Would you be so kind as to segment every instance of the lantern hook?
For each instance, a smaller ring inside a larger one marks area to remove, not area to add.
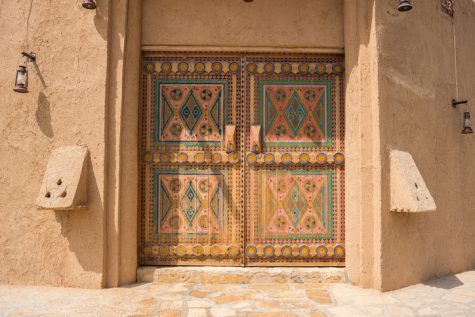
[[[32,52],[28,53],[24,52],[20,53],[26,58],[27,58],[27,61],[30,62],[35,63],[36,61],[36,54]]]

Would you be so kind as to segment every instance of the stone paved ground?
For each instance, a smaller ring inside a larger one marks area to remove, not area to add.
[[[97,290],[89,290],[43,287],[0,286],[0,316],[190,316],[194,317],[205,316],[265,316],[312,316],[316,317],[329,316],[347,316],[351,317],[366,316],[475,316],[475,270],[387,293],[380,293],[376,291],[360,289],[347,284],[324,285],[320,284],[299,284],[295,283],[266,285],[262,284],[156,284],[148,283],[115,289]]]

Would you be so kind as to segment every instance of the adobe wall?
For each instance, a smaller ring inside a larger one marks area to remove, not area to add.
[[[376,0],[344,0],[345,58],[346,91],[345,100],[345,199],[346,257],[346,267],[349,278],[353,284],[363,287],[381,289],[381,182],[380,115],[378,71],[379,64],[378,41],[378,30],[375,19]]]
[[[295,0],[291,1],[283,0],[260,0],[248,3],[241,0],[224,1],[220,0],[143,0],[143,13],[142,44],[146,46],[158,46],[162,45],[181,46],[248,47],[279,47],[302,48],[343,48],[343,0]]]
[[[142,0],[136,0],[98,1],[98,11],[83,10],[79,1],[60,0],[52,2],[21,0],[0,3],[0,92],[3,100],[0,117],[0,283],[42,284],[87,287],[115,286],[135,281],[137,236],[137,133],[139,94],[140,46],[150,49],[198,47],[293,50],[301,51],[318,49],[345,50],[347,84],[346,103],[346,191],[347,267],[350,278],[357,285],[387,290],[405,286],[436,276],[472,268],[475,263],[475,215],[473,211],[475,178],[473,136],[460,135],[462,110],[449,107],[450,99],[456,95],[454,67],[448,62],[454,58],[451,19],[440,11],[437,0],[414,0],[414,10],[405,14],[396,12],[394,2],[367,0],[295,0],[261,0],[252,2],[212,0]],[[55,147],[74,144],[87,145],[91,153],[88,177],[89,209],[70,212],[37,211],[35,202],[49,155]],[[411,152],[438,206],[438,210],[432,214],[409,215],[389,213],[389,150],[393,148]],[[475,101],[474,88],[475,61],[472,57],[474,49],[475,5],[471,0],[458,0],[455,20],[458,48],[460,97]],[[20,95],[12,92],[14,76],[21,50],[32,50],[38,54],[38,68],[30,67],[30,94]]]
[[[42,284],[87,287],[115,286],[134,282],[136,269],[137,197],[137,133],[139,93],[140,45],[151,48],[163,47],[202,46],[226,49],[230,47],[245,49],[342,52],[344,46],[343,23],[343,1],[319,1],[301,0],[293,2],[263,0],[248,4],[241,1],[225,2],[214,0],[186,1],[186,10],[182,11],[185,1],[146,1],[142,9],[142,1],[98,1],[97,11],[85,11],[78,1],[57,1],[53,4],[23,0],[20,4],[2,3],[0,7],[0,43],[4,57],[0,62],[0,88],[6,104],[0,110],[0,122],[3,137],[0,141],[1,156],[0,219],[0,283]],[[88,175],[88,209],[74,212],[57,212],[36,210],[35,201],[49,155],[54,148],[73,144],[87,145],[90,151],[90,167]],[[11,90],[21,50],[34,50],[38,55],[38,70],[30,66],[30,94],[18,95]],[[183,24],[169,23],[170,16],[184,15],[189,27],[183,31]],[[197,23],[191,12],[201,12],[202,21],[217,21],[217,24]],[[28,34],[27,46],[23,43]],[[162,29],[169,32],[156,32]]]
[[[456,17],[452,18],[440,10],[440,0],[421,1],[413,1],[414,10],[402,14],[396,11],[394,1],[378,1],[376,13],[376,23],[378,27],[380,122],[382,171],[382,290],[391,290],[423,281],[430,278],[473,268],[475,264],[475,196],[473,192],[475,188],[475,136],[461,134],[463,108],[453,109],[450,105],[450,100],[456,96],[453,29],[455,25],[457,49],[459,98],[470,100],[474,112],[475,94],[475,60],[472,55],[475,50],[475,3],[471,0],[456,0]],[[389,212],[389,149],[396,149],[411,152],[437,205],[437,211],[423,214],[397,214]]]
[[[44,284],[68,286],[99,287],[103,286],[104,252],[105,112],[107,71],[108,1],[102,0],[97,11],[84,10],[79,1],[62,0],[52,1],[0,1],[0,94],[2,99],[0,113],[0,283],[31,284]],[[89,200],[88,209],[69,212],[56,212],[49,210],[38,210],[35,204],[48,158],[54,148],[67,145],[86,145],[90,152],[88,179],[87,183]],[[22,50],[36,52],[38,57],[37,68],[30,64],[30,82],[28,95],[13,92],[16,68],[22,60],[20,54]]]

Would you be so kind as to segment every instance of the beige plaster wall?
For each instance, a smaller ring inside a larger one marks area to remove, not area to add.
[[[346,85],[345,110],[345,206],[346,250],[346,267],[350,281],[358,286],[381,289],[381,173],[380,140],[380,114],[378,72],[379,62],[376,21],[375,17],[375,0],[344,0]]]
[[[456,95],[452,22],[456,22],[459,96],[474,101],[475,3],[471,0],[457,0],[457,13],[454,21],[439,10],[439,0],[414,0],[414,11],[398,14],[394,2],[367,0],[295,0],[257,0],[252,3],[235,0],[142,0],[134,0],[100,1],[97,12],[81,9],[80,1],[0,1],[0,93],[3,100],[0,111],[0,282],[90,287],[121,285],[135,280],[137,219],[137,131],[139,94],[140,46],[198,46],[295,49],[310,48],[345,49],[347,74],[346,113],[347,181],[347,267],[351,280],[358,285],[388,290],[419,282],[431,277],[464,270],[475,266],[475,211],[474,137],[460,135],[462,110],[449,107],[450,99]],[[38,211],[34,204],[49,154],[55,147],[74,144],[87,145],[91,153],[88,181],[89,209],[71,212]],[[393,148],[411,152],[438,206],[436,213],[413,215],[389,213],[389,150]],[[30,93],[22,96],[11,91],[21,50],[34,50],[38,55],[38,68],[30,67]]]
[[[140,59],[141,32],[142,1],[136,0],[98,1],[98,9],[94,11],[83,10],[79,1],[60,0],[53,2],[24,0],[16,2],[0,1],[0,46],[2,53],[0,64],[0,89],[4,102],[0,110],[0,125],[2,136],[0,144],[0,283],[43,284],[88,287],[115,286],[135,281],[136,268],[137,198],[137,137]],[[181,33],[182,40],[152,41],[153,45],[181,45],[186,42],[192,45],[246,45],[333,48],[342,49],[343,42],[341,1],[322,1],[315,16],[308,13],[315,2],[300,0],[290,6],[283,2],[266,2],[273,16],[262,20],[263,2],[250,4],[255,8],[251,10],[239,0],[224,6],[220,0],[200,3],[212,9],[209,14],[235,12],[234,7],[242,11],[238,20],[249,30],[259,32],[264,27],[269,28],[267,37],[263,33],[245,34],[235,24],[215,41],[208,41]],[[87,210],[68,212],[38,211],[35,202],[49,154],[55,147],[73,144],[87,145],[90,151],[88,182],[89,205]],[[37,68],[30,64],[30,94],[20,95],[12,91],[15,72],[21,50],[34,51],[38,54]],[[282,26],[275,29],[272,22],[286,14],[290,7],[292,14],[288,21],[283,18]],[[260,19],[266,23],[249,27],[247,17],[257,6],[259,14],[252,13],[255,24]],[[149,15],[142,20],[147,27],[157,25]],[[234,44],[229,44],[229,36],[238,37]],[[215,35],[202,31],[203,36],[211,39]],[[148,13],[150,9],[146,4],[143,11]],[[313,27],[317,19],[319,28]],[[304,17],[304,21],[297,21],[299,17]],[[179,7],[185,3],[174,3]],[[285,26],[296,29],[285,30]]]
[[[137,254],[138,181],[138,127],[140,74],[141,44],[141,24],[142,0],[115,0],[110,3],[109,52],[108,90],[106,108],[107,117],[105,121],[106,127],[106,158],[105,167],[107,172],[105,194],[106,218],[106,233],[107,260],[105,286],[112,287],[136,282]]]
[[[382,285],[382,289],[389,290],[420,282],[432,277],[462,271],[475,266],[475,196],[473,192],[475,188],[475,137],[471,135],[461,135],[463,109],[451,109],[450,100],[457,95],[454,58],[453,26],[456,31],[459,97],[470,100],[473,107],[475,100],[475,58],[475,3],[471,0],[456,0],[456,12],[454,20],[440,10],[440,0],[413,0],[414,9],[409,13],[397,13],[395,1],[377,1],[376,22],[378,29],[380,116],[382,172]],[[389,212],[389,152],[392,148],[410,152],[413,156],[437,205],[437,212],[411,215]]]
[[[102,287],[104,278],[104,200],[105,112],[107,68],[108,1],[101,0],[97,11],[84,10],[78,1],[65,0],[45,1],[20,0],[16,1],[0,1],[0,94],[1,98],[0,117],[0,283],[42,284],[89,287]],[[88,182],[89,209],[69,212],[56,212],[48,210],[37,210],[35,202],[49,155],[54,148],[67,145],[86,145],[90,151]],[[22,50],[37,52],[38,58],[37,67],[30,66],[30,94],[13,93],[14,78]]]
[[[241,0],[143,0],[143,19],[142,44],[147,46],[166,45],[191,46],[252,47],[296,47],[343,48],[343,0],[258,0],[248,3]]]

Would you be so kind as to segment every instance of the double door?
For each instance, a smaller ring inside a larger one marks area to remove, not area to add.
[[[344,97],[343,55],[303,55],[172,53],[144,53],[142,84],[143,92],[141,118],[141,191],[139,245],[139,263],[143,265],[208,265],[287,266],[344,265]]]

